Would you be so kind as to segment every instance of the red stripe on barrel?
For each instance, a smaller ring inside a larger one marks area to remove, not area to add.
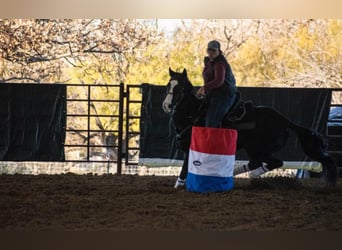
[[[198,152],[210,154],[227,155],[235,155],[236,151],[237,131],[232,129],[218,128],[198,127],[194,126],[192,129],[191,149]]]

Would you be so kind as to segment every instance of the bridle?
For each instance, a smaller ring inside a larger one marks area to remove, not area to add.
[[[174,105],[172,105],[172,110],[174,111],[175,109],[183,99],[185,95],[185,87],[181,87],[180,91],[179,89],[180,95],[177,96],[176,100],[174,100]],[[166,96],[170,94],[171,96],[172,94],[174,99],[174,93],[176,92],[172,91],[168,91],[166,94]]]
[[[172,110],[171,115],[174,116],[177,111],[177,109],[184,99],[188,94],[192,94],[198,99],[202,99],[197,96],[194,88],[190,91],[186,91],[185,86],[184,88],[185,83],[179,85],[182,86],[177,92],[179,92],[179,94],[176,99],[173,100],[173,104],[171,108]],[[202,111],[202,109],[205,104],[205,98],[201,103],[199,107],[197,112],[196,112],[190,116],[186,116],[186,118],[190,119],[191,123],[183,128],[179,131],[177,131],[177,138],[180,139],[186,131],[196,124],[200,118],[200,115]],[[176,93],[173,91],[169,91],[166,93],[166,97],[169,94],[173,95]]]
[[[194,91],[193,89],[192,93],[198,100],[202,100],[199,107],[198,106],[198,111],[190,116],[187,116],[187,118],[190,118],[193,122],[193,124],[196,124],[198,120],[203,108],[206,104],[206,100],[205,97],[198,97]],[[183,100],[186,95],[185,88],[183,87],[182,86],[181,93],[177,98],[175,101],[175,103],[172,108],[172,113],[174,113],[175,112],[177,107]],[[171,93],[173,92],[169,92],[167,93]],[[191,92],[188,93],[191,94]]]
[[[198,108],[198,111],[195,113],[189,116],[187,116],[185,117],[191,120],[191,123],[183,128],[179,131],[177,131],[177,140],[181,140],[183,136],[192,126],[196,125],[200,118],[200,116],[202,112],[202,110],[205,105],[205,99],[203,99],[203,100]],[[182,92],[175,102],[175,103],[172,108],[172,114],[173,116],[176,111],[177,107],[183,100],[186,95],[185,96],[186,92],[185,93],[184,88],[181,88]],[[195,93],[193,93],[196,97],[197,98],[198,98]],[[190,91],[189,94],[191,94],[191,93]]]
[[[174,104],[172,108],[173,112],[179,104],[183,101],[185,95],[184,86],[180,91],[180,95],[178,95],[178,96],[174,102]]]

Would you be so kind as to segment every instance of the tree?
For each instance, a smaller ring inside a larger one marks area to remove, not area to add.
[[[340,48],[342,44],[342,36],[341,34],[342,22],[335,20],[260,20],[260,25],[258,33],[251,39],[244,44],[235,56],[233,61],[238,67],[237,71],[242,73],[243,84],[249,85],[254,81],[256,85],[267,86],[284,86],[307,87],[341,87],[342,60],[342,56]]]
[[[157,42],[160,36],[157,32],[156,28],[148,26],[143,21],[133,20],[98,20],[74,19],[70,20],[66,19],[60,20],[41,19],[35,20],[10,19],[10,20],[0,20],[0,42],[1,68],[0,77],[3,81],[16,80],[30,80],[36,82],[67,82],[71,80],[77,80],[72,75],[71,79],[66,69],[71,66],[77,69],[83,69],[82,73],[87,77],[90,65],[86,62],[92,61],[92,68],[96,68],[101,80],[106,81],[120,81],[124,80],[126,69],[129,65],[129,58],[133,57],[139,58],[140,51],[147,47],[149,44]],[[110,73],[111,78],[102,77],[104,73]],[[103,66],[104,63],[112,66],[107,68]]]
[[[116,84],[124,80],[133,60],[140,60],[145,49],[151,44],[157,43],[161,36],[156,27],[142,20],[130,20],[126,19],[118,20],[93,20],[65,19],[61,20],[39,19],[12,19],[8,20],[0,20],[0,81],[7,82],[64,83],[62,82],[102,84]],[[107,129],[114,130],[117,126],[117,119],[111,119],[96,117],[91,122],[91,129]],[[111,98],[116,99],[118,94],[115,88],[96,88],[92,93],[92,97],[102,99]],[[110,114],[117,113],[118,106],[114,105],[110,108],[104,103],[92,103],[91,110],[96,114]],[[91,143],[101,143],[106,144],[109,138],[116,137],[115,133],[95,133],[90,135]],[[87,128],[85,119],[68,118],[68,129],[74,130]],[[87,142],[86,133],[78,133],[68,133],[67,142],[73,144]],[[74,99],[83,98],[86,94],[86,88],[76,87],[68,87],[68,95]],[[79,114],[86,113],[87,107],[79,103],[69,103],[68,108],[70,113]]]

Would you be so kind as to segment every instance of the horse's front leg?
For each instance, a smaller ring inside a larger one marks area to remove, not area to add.
[[[184,186],[185,186],[186,179],[188,172],[188,167],[189,151],[187,150],[184,154],[184,159],[181,171],[179,177],[178,177],[176,182],[174,188],[178,188]]]

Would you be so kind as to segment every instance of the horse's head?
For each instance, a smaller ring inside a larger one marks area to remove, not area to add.
[[[174,72],[170,67],[169,70],[170,79],[167,85],[167,89],[166,96],[163,102],[162,107],[164,111],[164,112],[169,113],[171,112],[173,107],[174,107],[184,94],[189,93],[192,91],[193,87],[188,78],[186,69],[184,69],[182,73]]]

